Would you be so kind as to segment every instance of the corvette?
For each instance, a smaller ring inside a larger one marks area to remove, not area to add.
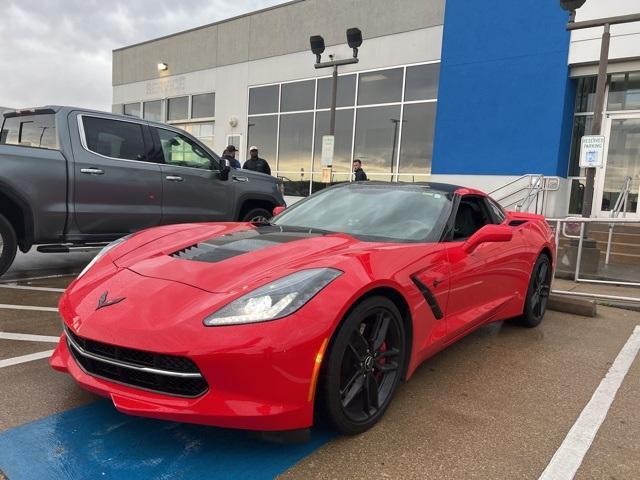
[[[218,223],[163,226],[139,232],[108,245],[66,290],[59,305],[64,331],[49,364],[57,370],[69,373],[81,387],[111,399],[117,410],[129,414],[225,427],[263,431],[301,430],[310,427],[318,416],[324,416],[340,433],[355,434],[372,427],[385,412],[400,381],[409,379],[423,361],[488,322],[507,320],[529,327],[538,326],[545,313],[555,259],[554,235],[541,215],[505,211],[481,191],[445,184],[408,184],[367,182],[345,184],[328,188],[279,213],[270,223]]]

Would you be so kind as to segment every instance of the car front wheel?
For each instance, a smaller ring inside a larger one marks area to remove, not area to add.
[[[2,215],[0,215],[0,276],[8,270],[16,256],[17,248],[17,240],[15,230],[6,218]]]
[[[395,304],[385,297],[376,296],[365,300],[354,308],[344,321],[335,337],[327,358],[319,393],[321,401],[320,407],[336,429],[345,434],[357,434],[371,428],[382,416],[389,405],[405,368],[407,343],[402,317]]]
[[[552,274],[551,263],[547,255],[543,254],[537,258],[532,271],[525,302],[523,315],[515,320],[521,325],[528,327],[535,327],[540,324],[545,314],[551,289],[551,282]]]

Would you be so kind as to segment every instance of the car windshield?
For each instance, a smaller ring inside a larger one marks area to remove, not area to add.
[[[326,189],[314,195],[286,210],[272,221],[274,225],[314,229],[346,233],[366,240],[396,242],[429,242],[438,241],[451,209],[451,194],[429,188],[425,186],[395,184],[353,184]]]

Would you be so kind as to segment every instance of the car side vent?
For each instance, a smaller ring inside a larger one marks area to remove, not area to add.
[[[509,222],[509,226],[516,227],[524,224],[528,222],[528,220],[520,219],[516,220],[512,220]]]
[[[191,250],[198,247],[198,244],[194,244],[177,251],[169,255],[172,257],[178,258],[182,258],[183,256],[187,256]]]

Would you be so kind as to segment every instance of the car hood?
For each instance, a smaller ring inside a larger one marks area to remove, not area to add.
[[[244,223],[228,223],[203,225],[164,236],[128,252],[114,262],[118,267],[125,268],[144,276],[182,283],[213,293],[236,293],[251,289],[288,274],[306,268],[335,267],[343,260],[365,250],[377,247],[379,243],[363,242],[349,235],[306,229],[275,226],[256,226]]]

